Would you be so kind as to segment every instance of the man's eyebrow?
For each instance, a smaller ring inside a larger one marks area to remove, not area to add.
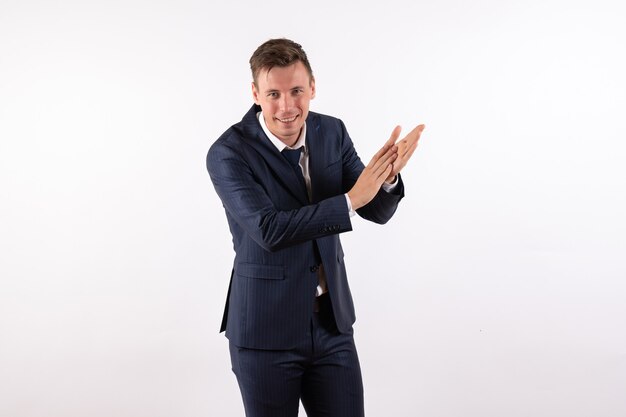
[[[279,90],[277,89],[268,89],[263,92],[266,94],[274,92],[279,92]],[[291,90],[303,89],[306,87],[302,86],[298,86],[300,85],[292,87],[288,90],[293,91]]]

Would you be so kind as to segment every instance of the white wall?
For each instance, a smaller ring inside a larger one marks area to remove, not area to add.
[[[368,160],[398,122],[407,129],[421,122],[428,124],[418,151],[404,173],[407,195],[394,219],[384,228],[355,219],[353,232],[342,235],[358,316],[356,332],[365,381],[367,413],[372,416],[481,417],[620,417],[626,415],[626,237],[625,19],[624,6],[617,1],[386,1],[373,6],[362,2],[257,2],[143,1],[60,2],[0,0],[0,417],[159,417],[242,416],[243,410],[223,335],[217,334],[233,255],[225,217],[203,164],[207,148],[226,128],[240,119],[250,105],[248,58],[257,46],[271,37],[287,36],[303,44],[315,70],[318,93],[311,109],[343,118],[363,159]]]

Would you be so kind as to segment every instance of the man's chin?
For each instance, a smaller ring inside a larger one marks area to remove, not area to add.
[[[282,136],[291,136],[297,134],[298,134],[302,127],[302,126],[297,125],[294,123],[288,126],[279,122],[276,126],[276,131]]]

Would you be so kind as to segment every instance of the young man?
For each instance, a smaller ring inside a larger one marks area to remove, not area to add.
[[[404,187],[399,174],[412,155],[424,126],[420,125],[399,142],[399,126],[365,168],[361,162],[343,123],[338,119],[309,111],[309,104],[316,92],[315,80],[307,57],[299,44],[287,39],[274,39],[261,44],[251,57],[253,105],[241,121],[228,129],[209,149],[207,167],[214,186],[224,206],[236,253],[221,330],[228,336],[233,371],[237,377],[247,417],[291,417],[297,415],[300,399],[309,416],[363,417],[363,392],[360,367],[353,338],[354,308],[348,284],[339,234],[352,230],[350,218],[356,213],[368,220],[383,224],[391,218],[404,194]]]

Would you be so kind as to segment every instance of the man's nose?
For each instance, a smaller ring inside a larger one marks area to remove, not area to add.
[[[287,111],[291,109],[294,105],[294,99],[288,94],[284,95],[283,95],[280,101],[280,107],[281,111]]]

